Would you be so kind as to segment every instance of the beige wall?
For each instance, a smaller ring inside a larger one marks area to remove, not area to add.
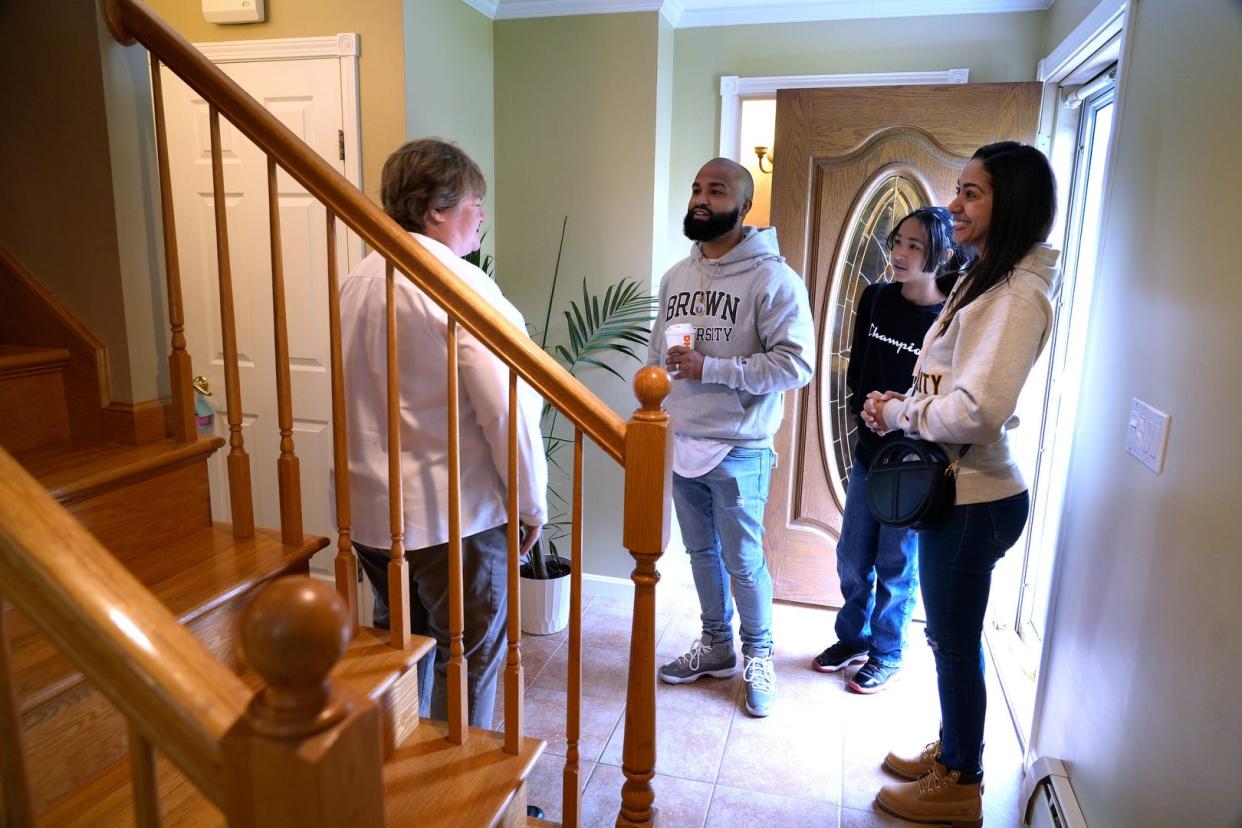
[[[764,76],[940,70],[968,66],[972,82],[1033,81],[1044,27],[1043,13],[1012,13],[890,19],[880,19],[679,29],[676,33],[674,101],[669,219],[665,236],[655,240],[667,267],[686,254],[687,246],[680,229],[691,182],[701,163],[716,155],[719,147],[720,76]]]
[[[405,72],[403,66],[403,0],[368,0],[348,4],[337,0],[270,0],[266,3],[267,21],[254,24],[228,25],[208,23],[204,18],[200,0],[149,0],[148,5],[191,42],[207,42],[323,36],[346,32],[358,32],[360,45],[359,74],[364,192],[378,203],[380,171],[387,155],[403,141],[405,133]]]
[[[1090,332],[1082,411],[1075,439],[1045,695],[1035,749],[1069,760],[1074,787],[1091,826],[1236,826],[1242,823],[1242,753],[1237,742],[1242,730],[1242,643],[1238,611],[1242,569],[1236,514],[1242,446],[1232,434],[1230,416],[1242,406],[1242,351],[1238,338],[1242,285],[1238,272],[1238,218],[1229,200],[1242,189],[1237,137],[1242,131],[1242,6],[1232,0],[1198,0],[1191,15],[1184,0],[1143,0],[1134,6],[1132,56],[1124,78],[1117,131],[1120,137],[1102,229],[1103,244]],[[1164,473],[1157,477],[1123,450],[1129,400],[1136,396],[1173,416]]]
[[[52,4],[0,3],[0,98],[4,127],[0,129],[0,164],[3,171],[3,196],[0,200],[0,241],[108,348],[113,398],[133,401],[126,309],[120,266],[100,39],[93,0],[66,0]]]
[[[404,0],[405,108],[405,136],[410,139],[433,136],[456,143],[479,164],[489,184],[489,191],[485,203],[487,235],[484,242],[485,251],[494,251],[496,232],[494,217],[495,195],[493,21],[460,0]]]
[[[499,284],[532,323],[542,327],[563,217],[569,217],[557,302],[580,293],[583,276],[594,290],[627,275],[645,281],[650,277],[653,223],[660,25],[655,12],[498,21],[495,26],[496,174],[497,271]],[[591,449],[587,460],[588,502],[591,529],[584,570],[596,574],[627,578],[633,562],[621,548],[620,511],[622,480],[617,464]],[[628,386],[594,368],[581,377],[624,417],[637,406]],[[561,335],[560,313],[553,319],[553,337]],[[628,363],[623,372],[630,374],[636,364]]]

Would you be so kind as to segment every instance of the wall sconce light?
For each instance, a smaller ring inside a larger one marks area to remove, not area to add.
[[[768,174],[772,174],[772,164],[774,164],[774,152],[765,146],[754,146],[755,153],[758,158],[758,164],[760,172]],[[765,159],[769,165],[767,169],[764,169],[764,163]]]

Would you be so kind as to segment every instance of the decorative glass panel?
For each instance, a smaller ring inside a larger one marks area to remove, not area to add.
[[[891,171],[878,177],[860,194],[859,205],[843,235],[827,310],[829,315],[828,340],[823,346],[825,352],[820,375],[823,409],[821,418],[834,487],[839,503],[843,503],[852,462],[855,422],[849,411],[846,375],[853,335],[857,304],[865,287],[887,277],[889,263],[886,239],[893,226],[911,211],[928,203],[921,187],[908,176]]]

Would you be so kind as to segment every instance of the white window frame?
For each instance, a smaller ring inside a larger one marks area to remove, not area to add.
[[[1132,40],[1128,25],[1134,0],[1102,0],[1038,66],[1037,79],[1045,84],[1038,145],[1046,154],[1051,150],[1056,107],[1061,106],[1059,86],[1114,37],[1120,37],[1114,100],[1113,129],[1108,146],[1104,172],[1105,188],[1100,207],[1101,215],[1108,216],[1113,192],[1117,149],[1121,134],[1121,125]],[[1039,674],[1036,682],[1033,714],[1024,759],[1024,770],[1028,772],[1036,759],[1047,681],[1047,669],[1055,627],[1055,612],[1062,561],[1059,553],[1053,563],[1048,610],[1048,621],[1042,641]],[[1068,509],[1064,511],[1053,535],[1058,553],[1064,539]],[[1063,239],[1066,232],[1062,219],[1054,230],[1053,239]],[[1103,260],[1108,239],[1101,239],[1096,260]],[[1067,490],[1066,501],[1072,494]]]

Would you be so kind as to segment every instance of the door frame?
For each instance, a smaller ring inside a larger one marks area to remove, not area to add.
[[[206,58],[217,64],[332,58],[338,58],[339,67],[342,125],[344,136],[343,174],[346,180],[361,190],[362,186],[361,131],[359,76],[359,35],[355,33],[339,33],[329,36],[192,43]],[[344,247],[349,269],[353,270],[361,261],[365,253],[362,238],[342,223],[346,233]]]
[[[742,162],[740,151],[741,102],[745,99],[774,99],[779,89],[809,89],[874,86],[964,84],[969,82],[969,68],[964,67],[940,71],[772,76],[722,76],[720,80],[721,110],[719,141],[719,156]]]
[[[1129,27],[1134,0],[1101,0],[1053,51],[1038,63],[1037,80],[1045,83],[1038,148],[1050,154],[1053,135],[1053,112],[1059,101],[1059,85],[1115,35],[1120,38],[1114,101],[1114,128],[1109,143],[1104,171],[1105,187],[1100,206],[1101,216],[1109,215],[1114,188],[1117,149],[1121,136],[1120,126],[1123,112],[1133,39]],[[1056,633],[1055,624],[1058,593],[1063,561],[1058,553],[1052,564],[1047,627],[1042,641],[1030,729],[1024,746],[1023,771],[1028,773],[1037,758],[1052,640]],[[1068,510],[1064,510],[1054,534],[1054,549],[1060,550],[1068,523]],[[1066,500],[1071,496],[1075,452],[1071,445],[1070,479],[1066,484]],[[1101,259],[1108,241],[1104,237],[1097,252],[1097,261]],[[995,663],[997,649],[989,642],[989,654]],[[990,626],[985,622],[985,640],[989,640]],[[1064,237],[1064,225],[1056,229],[1058,235]],[[1007,693],[1002,680],[1002,691]]]

